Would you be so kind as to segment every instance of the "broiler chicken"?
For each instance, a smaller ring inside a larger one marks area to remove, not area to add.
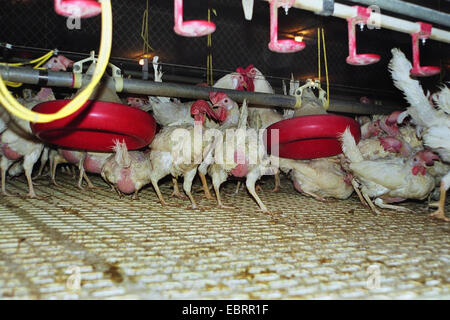
[[[50,160],[51,178],[54,185],[57,185],[55,175],[56,177],[56,169],[59,163],[60,164],[66,163],[74,165],[79,169],[78,188],[83,189],[82,182],[84,177],[88,185],[88,188],[94,188],[94,186],[86,174],[84,167],[84,161],[86,157],[86,152],[82,151],[73,150],[65,149],[59,149],[57,150],[51,150],[49,156]]]
[[[354,138],[351,134],[348,127],[341,137],[342,141],[342,149],[345,156],[350,162],[348,167],[355,179],[352,182],[357,192],[360,183],[362,196],[370,207],[375,213],[379,213],[370,199],[375,198],[374,204],[382,208],[391,209],[399,211],[409,212],[410,210],[403,207],[389,204],[389,203],[398,202],[408,199],[417,199],[421,200],[427,197],[434,187],[434,179],[430,174],[426,173],[426,164],[432,164],[433,162],[427,152],[421,151],[415,155],[408,158],[393,157],[374,160],[365,160],[357,146]]]
[[[398,154],[403,157],[407,157],[411,155],[412,151],[411,146],[407,143],[398,138],[390,137],[380,137],[376,138],[363,139],[358,143],[358,147],[362,155],[365,160],[373,160],[393,156],[393,154]]]
[[[294,188],[301,193],[304,193],[320,201],[324,201],[329,197],[340,199],[347,199],[353,193],[353,189],[349,175],[344,172],[339,164],[328,158],[308,160],[297,160],[281,158],[279,160],[280,170],[287,174],[289,173],[294,184]]]
[[[0,141],[1,157],[1,177],[2,191],[4,195],[9,195],[6,190],[6,173],[9,167],[16,161],[23,159],[23,165],[29,188],[28,196],[32,198],[37,197],[33,187],[33,183],[31,177],[32,170],[34,165],[38,160],[44,147],[43,143],[39,140],[31,133],[31,129],[28,121],[13,117],[8,123],[8,127],[1,135]],[[29,109],[33,108],[36,104],[47,101],[56,100],[50,88],[42,88],[37,95],[21,102]],[[62,56],[58,56],[50,59],[50,60],[43,66],[54,71],[64,70],[74,62]]]
[[[227,176],[241,177],[245,177],[247,189],[256,201],[263,212],[269,212],[267,208],[256,193],[255,186],[256,181],[263,175],[273,175],[278,173],[278,169],[272,165],[268,157],[265,158],[261,157],[261,146],[259,137],[253,129],[247,129],[247,110],[246,101],[244,101],[241,111],[241,115],[239,121],[238,130],[226,130],[221,138],[216,138],[205,156],[205,159],[199,167],[199,172],[207,172],[211,176],[219,207],[227,207],[223,205],[220,194],[220,185],[227,180]],[[232,155],[232,158],[227,157],[223,159],[222,155]]]
[[[435,109],[428,99],[418,81],[410,78],[411,63],[406,58],[404,54],[398,49],[392,49],[393,58],[391,60],[389,66],[395,86],[402,91],[409,104],[407,112],[412,118],[415,124],[424,129],[422,137],[425,145],[437,153],[443,161],[449,163],[450,161],[450,91],[446,86],[432,98],[439,109]],[[450,221],[445,215],[445,203],[446,193],[450,186],[450,171],[441,179],[440,194],[440,199],[438,203],[433,204],[439,208],[430,216],[447,221]]]
[[[184,176],[183,188],[191,203],[193,209],[197,208],[197,204],[191,192],[192,182],[197,172],[197,168],[203,159],[203,150],[208,148],[209,143],[204,132],[200,130],[205,119],[204,113],[209,115],[212,119],[217,119],[216,113],[212,110],[207,102],[203,100],[198,100],[192,104],[192,112],[195,116],[196,125],[172,126],[165,127],[156,135],[151,144],[150,158],[153,169],[150,176],[152,184],[162,205],[167,205],[158,187],[158,181],[169,174],[173,176],[174,189],[174,194],[179,193],[177,186],[176,179],[180,176]]]
[[[109,156],[105,162],[101,170],[101,176],[106,182],[114,187],[121,197],[121,193],[128,194],[134,193],[132,199],[137,199],[139,190],[144,186],[151,182],[152,165],[150,159],[149,153],[145,153],[141,151],[128,151],[125,143],[117,141],[115,143],[114,150],[115,154]]]
[[[271,125],[284,119],[282,115],[278,113],[275,109],[271,108],[257,107],[248,107],[248,123],[250,128],[253,128],[258,130],[265,129]],[[246,69],[238,68],[238,70],[242,73],[247,84],[247,90],[249,91],[273,94],[275,93],[272,87],[259,70],[252,65],[249,65]],[[275,182],[275,186],[272,192],[279,192],[280,182],[279,175],[278,173],[274,175]],[[239,184],[237,190],[239,189]]]

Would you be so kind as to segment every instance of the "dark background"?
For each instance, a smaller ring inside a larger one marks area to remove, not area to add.
[[[358,53],[375,53],[381,55],[381,61],[374,65],[357,67],[346,64],[345,59],[348,54],[347,33],[347,24],[345,20],[332,17],[322,17],[307,11],[292,8],[287,16],[279,8],[279,38],[288,37],[302,32],[307,46],[303,51],[290,54],[273,53],[267,47],[269,40],[269,6],[267,1],[255,0],[253,21],[245,21],[240,0],[184,0],[184,19],[206,19],[208,6],[218,12],[212,19],[218,26],[212,37],[213,45],[212,49],[215,79],[239,66],[245,67],[251,63],[261,70],[279,91],[281,86],[281,78],[289,78],[292,72],[296,78],[303,79],[317,77],[317,27],[324,27],[325,31],[329,74],[332,89],[331,93],[397,98],[401,97],[392,84],[387,68],[391,47],[398,47],[411,59],[411,39],[410,35],[384,29],[357,31]],[[0,0],[0,41],[27,48],[16,47],[13,53],[8,53],[10,57],[36,56],[38,52],[27,47],[51,49],[56,48],[65,51],[87,54],[92,50],[98,50],[100,30],[100,17],[81,20],[81,30],[67,30],[65,18],[57,15],[53,9],[53,0]],[[174,74],[184,76],[192,82],[206,82],[207,37],[195,38],[186,38],[176,35],[173,31],[173,0],[149,0],[149,41],[161,61],[168,64],[162,67],[166,75]],[[139,71],[138,59],[142,53],[143,43],[141,37],[142,16],[146,5],[146,0],[112,0],[114,18],[113,57],[128,58],[134,60],[116,60],[121,68]],[[421,46],[421,65],[440,65],[443,71],[440,75],[423,80],[425,87],[433,88],[442,81],[448,81],[450,45],[428,40],[425,46]],[[408,1],[449,13],[449,1]],[[394,16],[398,15],[381,10],[384,14]],[[322,80],[325,73],[322,61]],[[72,58],[83,57],[75,55],[67,55]],[[401,17],[414,22],[414,18]],[[345,1],[338,2],[353,5]]]

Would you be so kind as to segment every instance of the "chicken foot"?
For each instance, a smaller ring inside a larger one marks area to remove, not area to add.
[[[395,205],[388,204],[383,201],[384,200],[380,198],[376,198],[374,202],[375,204],[381,208],[385,209],[389,209],[402,212],[410,213],[414,212],[413,211],[404,207]]]
[[[446,189],[443,181],[441,181],[440,188],[440,197],[439,201],[435,203],[431,203],[430,206],[439,208],[434,212],[435,213],[430,214],[430,217],[438,219],[449,222],[450,218],[445,217],[445,207],[446,193]]]

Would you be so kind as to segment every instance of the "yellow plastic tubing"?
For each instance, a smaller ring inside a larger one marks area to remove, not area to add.
[[[53,50],[46,54],[41,57],[35,59],[27,62],[11,63],[1,63],[0,61],[0,65],[15,66],[19,66],[37,64],[32,68],[37,69],[44,69],[40,66],[43,64],[50,58],[51,58],[54,52]],[[19,87],[23,84],[21,83],[20,83],[5,81],[6,85],[12,87]]]
[[[86,102],[101,79],[105,71],[109,61],[112,43],[112,12],[110,0],[100,0],[102,12],[101,16],[102,23],[101,40],[97,64],[90,82],[76,97],[60,110],[58,112],[51,114],[44,114],[32,111],[20,104],[11,94],[8,90],[0,74],[0,103],[10,112],[14,115],[20,118],[31,122],[40,123],[45,123],[60,119],[68,116],[80,109]]]

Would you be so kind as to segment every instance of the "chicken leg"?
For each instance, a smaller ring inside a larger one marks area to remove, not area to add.
[[[151,179],[152,184],[156,192],[162,206],[166,206],[166,203],[158,186],[158,180],[156,179]]]
[[[362,195],[366,201],[372,211],[376,214],[380,214],[380,211],[377,209],[376,208],[369,196],[363,192],[362,191]]]
[[[185,197],[180,191],[179,189],[178,182],[177,178],[172,177],[173,186],[174,190],[172,194],[172,196],[173,196],[179,199],[184,199]]]
[[[430,217],[442,220],[449,222],[450,218],[445,217],[445,210],[446,190],[444,182],[445,181],[441,181],[440,188],[440,200],[436,203],[430,204],[430,206],[436,207],[437,205],[438,209],[435,212],[430,215]]]
[[[192,206],[193,209],[197,209],[198,207],[196,202],[191,192],[192,184],[192,182],[197,172],[197,167],[195,167],[195,168],[185,173],[184,176],[183,188],[185,192],[189,198],[191,202]]]
[[[45,147],[44,148],[42,152],[40,162],[40,166],[37,175],[32,179],[37,179],[37,178],[42,176],[43,172],[44,169],[46,165],[49,158],[49,149]]]
[[[231,209],[232,207],[227,206],[223,205],[222,200],[220,194],[220,186],[226,179],[225,177],[225,180],[217,170],[216,172],[217,169],[213,170],[211,175],[214,189],[214,191],[215,191],[218,204],[218,207],[224,209]]]
[[[215,198],[210,194],[209,188],[206,179],[205,175],[200,172],[198,172],[199,174],[200,180],[201,178],[202,186],[204,191],[205,197],[206,199],[211,200]]]
[[[5,196],[13,196],[7,192],[6,189],[6,174],[8,169],[11,165],[14,162],[3,156],[1,159],[1,165],[0,163],[1,169],[1,184],[2,194]]]
[[[269,212],[267,208],[256,193],[255,186],[257,180],[259,177],[259,173],[258,175],[255,171],[248,173],[246,180],[246,185],[249,192],[251,194],[258,204],[260,208],[264,213],[268,213]]]
[[[274,176],[274,180],[275,184],[274,189],[271,190],[271,192],[275,193],[279,192],[280,188],[280,180],[279,173],[276,173]]]
[[[32,153],[24,156],[24,161],[23,165],[28,184],[29,190],[27,196],[31,198],[36,198],[40,199],[43,197],[38,197],[35,192],[34,189],[31,175],[32,173],[33,165],[36,164],[38,153],[36,157],[36,153]]]

